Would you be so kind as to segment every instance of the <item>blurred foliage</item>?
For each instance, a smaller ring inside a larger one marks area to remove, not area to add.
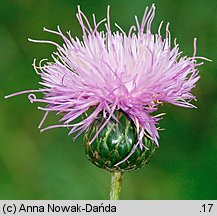
[[[27,38],[48,39],[61,42],[60,38],[42,31],[43,26],[54,30],[58,24],[63,31],[71,30],[72,35],[81,36],[81,31],[75,16],[78,3],[89,19],[94,12],[98,20],[105,17],[107,4],[111,4],[111,23],[117,22],[125,31],[134,23],[134,15],[138,15],[141,20],[145,6],[151,5],[152,1],[148,0],[112,0],[108,1],[92,0],[0,0],[0,45],[1,49],[0,56],[1,83],[0,92],[1,103],[0,108],[0,199],[108,199],[109,192],[110,176],[108,172],[95,167],[87,160],[82,148],[82,136],[73,143],[71,137],[67,137],[67,129],[56,129],[40,133],[37,127],[44,113],[37,110],[37,104],[30,104],[26,96],[24,95],[6,100],[2,98],[10,93],[22,90],[38,88],[39,77],[35,74],[31,65],[34,58],[40,59],[49,57],[55,49],[52,45],[35,44],[28,42]],[[212,59],[212,63],[206,62],[200,69],[202,77],[194,91],[198,101],[193,103],[199,108],[189,110],[168,105],[161,106],[160,111],[168,113],[160,123],[165,130],[160,132],[160,146],[151,162],[144,168],[130,173],[126,173],[124,177],[122,199],[217,199],[217,107],[217,69],[216,57],[217,45],[216,41],[217,35],[217,0],[163,0],[155,0],[157,11],[152,30],[156,31],[160,21],[170,22],[172,37],[177,37],[181,50],[184,50],[184,54],[193,55],[193,38],[198,37],[197,54]],[[54,123],[58,118],[50,115],[46,125]]]

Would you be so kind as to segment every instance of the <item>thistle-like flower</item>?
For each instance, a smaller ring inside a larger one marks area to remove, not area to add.
[[[64,36],[59,27],[54,31],[44,28],[44,31],[56,34],[63,38],[64,43],[60,45],[52,41],[28,39],[38,43],[48,43],[54,45],[57,50],[52,54],[53,62],[41,62],[37,67],[35,59],[33,65],[36,72],[42,79],[40,83],[43,87],[38,90],[29,90],[13,94],[6,97],[30,92],[28,99],[32,102],[46,103],[46,107],[37,107],[46,112],[39,126],[40,129],[50,111],[64,115],[60,120],[60,124],[47,127],[41,130],[60,127],[70,128],[69,134],[77,133],[75,138],[85,131],[89,130],[86,137],[87,147],[97,140],[97,145],[96,149],[86,149],[89,158],[95,158],[94,164],[101,165],[98,159],[103,159],[103,153],[98,152],[102,146],[104,153],[111,148],[103,146],[107,140],[103,140],[102,134],[108,138],[110,131],[116,137],[116,141],[112,140],[110,145],[117,144],[114,148],[120,153],[124,148],[122,144],[128,142],[130,147],[119,159],[113,159],[108,151],[105,155],[108,159],[102,163],[107,163],[105,168],[112,169],[115,165],[119,169],[126,169],[120,165],[127,161],[139,149],[139,155],[133,162],[128,161],[126,165],[128,170],[132,170],[145,151],[158,145],[159,135],[157,125],[163,114],[155,115],[151,114],[156,111],[161,103],[169,103],[188,108],[194,108],[190,101],[195,98],[191,92],[199,78],[197,67],[204,62],[197,63],[196,58],[205,59],[196,55],[196,38],[194,42],[194,52],[192,57],[182,56],[178,44],[172,45],[168,23],[164,39],[160,33],[164,22],[160,23],[157,34],[151,33],[151,27],[155,14],[155,8],[154,4],[150,9],[146,8],[141,24],[135,16],[135,23],[126,34],[116,23],[117,31],[111,32],[109,6],[107,12],[107,18],[97,22],[93,14],[93,27],[78,6],[77,17],[83,32],[82,39],[71,36],[70,31]],[[127,142],[127,133],[130,129],[133,135]],[[99,26],[104,24],[106,31],[98,31]],[[35,97],[37,92],[43,93],[43,98]],[[144,165],[145,161],[141,160],[139,165]],[[123,122],[122,115],[128,122]],[[121,132],[117,138],[117,131]],[[121,129],[123,125],[127,126]]]

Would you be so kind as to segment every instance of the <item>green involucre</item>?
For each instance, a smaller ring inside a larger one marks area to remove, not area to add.
[[[92,163],[101,168],[106,169],[110,171],[131,171],[139,168],[145,165],[148,161],[156,148],[156,144],[151,140],[147,137],[143,137],[143,142],[144,146],[141,151],[139,144],[132,155],[125,161],[116,166],[115,165],[119,162],[125,159],[133,150],[138,141],[136,130],[134,123],[121,111],[117,111],[114,113],[119,122],[119,123],[113,120],[110,120],[109,124],[107,124],[99,134],[95,140],[90,144],[90,142],[105,120],[102,117],[97,120],[90,126],[85,134],[85,139],[84,146],[85,152],[88,158]]]

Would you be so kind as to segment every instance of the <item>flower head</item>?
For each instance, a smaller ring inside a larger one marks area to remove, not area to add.
[[[54,44],[57,50],[52,54],[53,62],[46,62],[37,66],[33,64],[36,71],[43,81],[39,83],[44,86],[38,90],[32,90],[15,93],[7,97],[25,93],[30,93],[29,98],[30,102],[42,102],[47,106],[38,108],[46,112],[39,126],[41,127],[47,115],[51,112],[56,112],[63,115],[59,125],[55,125],[42,129],[42,131],[50,128],[61,127],[71,128],[69,134],[77,133],[76,137],[88,128],[100,115],[104,117],[104,122],[93,137],[94,140],[111,119],[118,121],[113,113],[117,110],[120,110],[128,116],[135,124],[138,138],[142,148],[142,140],[145,135],[153,140],[157,145],[159,136],[157,128],[158,121],[160,120],[160,115],[154,116],[151,114],[158,109],[159,104],[164,103],[170,103],[179,106],[190,108],[194,107],[190,102],[194,97],[191,92],[199,78],[197,67],[203,63],[196,63],[196,59],[201,57],[196,57],[196,39],[194,42],[194,52],[192,57],[182,56],[177,43],[172,46],[169,29],[169,24],[166,25],[166,34],[164,39],[161,34],[162,22],[160,23],[157,35],[151,32],[151,27],[155,14],[155,8],[154,4],[150,9],[146,8],[141,24],[135,16],[136,25],[131,26],[130,30],[126,34],[116,23],[117,31],[112,33],[110,25],[109,8],[108,6],[107,18],[97,22],[93,14],[93,27],[78,6],[77,17],[83,32],[82,40],[77,37],[72,37],[68,31],[66,36],[61,31],[59,27],[54,31],[44,28],[45,31],[59,35],[64,41],[63,46],[52,41],[36,40],[28,39],[34,42]],[[39,92],[43,93],[43,98],[37,98],[34,92]],[[105,31],[99,31],[98,27],[104,23],[105,27]],[[84,117],[78,122],[74,122],[80,116]]]

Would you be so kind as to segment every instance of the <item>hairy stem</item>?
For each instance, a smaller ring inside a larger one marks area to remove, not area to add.
[[[115,171],[111,172],[111,181],[110,196],[110,200],[118,200],[120,199],[120,195],[122,186],[122,179],[123,173],[119,171]]]

